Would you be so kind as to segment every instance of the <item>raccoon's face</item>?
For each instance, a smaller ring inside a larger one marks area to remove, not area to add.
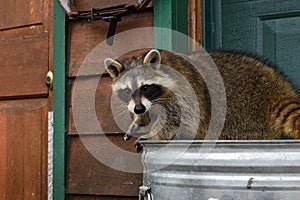
[[[113,83],[112,87],[113,91],[123,102],[127,104],[129,111],[136,114],[142,114],[150,110],[152,105],[160,101],[164,94],[165,90],[167,84],[171,82],[167,73],[162,68],[160,64],[161,60],[159,51],[155,50],[152,50],[145,56],[140,57],[118,62],[118,61],[108,58],[105,61],[105,65],[106,69],[110,75],[113,79]]]

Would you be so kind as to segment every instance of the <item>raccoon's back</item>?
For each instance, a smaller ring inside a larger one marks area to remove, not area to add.
[[[210,55],[216,64],[222,76],[225,86],[227,102],[227,110],[225,126],[220,139],[269,139],[292,138],[299,138],[300,132],[300,101],[298,96],[289,83],[272,67],[266,62],[246,54],[230,52],[212,52]]]

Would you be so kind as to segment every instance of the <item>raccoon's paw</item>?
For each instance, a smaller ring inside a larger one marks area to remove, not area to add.
[[[148,140],[146,139],[141,137],[139,138],[134,142],[134,147],[135,145],[136,152],[141,153],[143,151],[143,147],[141,143],[140,145],[140,141],[143,140]]]
[[[137,125],[139,124],[132,123],[129,127],[124,137],[124,140],[127,141],[133,136],[140,130],[141,126]]]
[[[137,143],[135,146],[135,149],[137,153],[141,153],[143,150],[143,146],[141,144]]]
[[[126,133],[124,136],[124,140],[127,141],[132,137],[130,134]]]

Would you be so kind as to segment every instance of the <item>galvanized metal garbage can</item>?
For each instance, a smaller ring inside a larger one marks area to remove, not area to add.
[[[140,199],[155,200],[300,200],[300,140],[262,141],[238,141],[140,141],[144,148],[142,156],[142,161],[144,168],[143,186],[140,189]]]

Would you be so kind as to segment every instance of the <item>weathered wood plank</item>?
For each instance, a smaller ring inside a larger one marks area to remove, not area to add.
[[[109,23],[102,21],[97,21],[95,22],[77,22],[71,23],[72,27],[71,34],[70,62],[69,69],[69,77],[75,77],[83,61],[92,50],[103,41],[105,44],[106,36],[108,31]],[[118,23],[116,33],[120,33],[124,31],[142,27],[153,27],[153,13],[151,9],[149,9],[142,13],[134,14],[124,17],[121,22]],[[128,46],[128,44],[134,44],[142,46],[145,42],[149,43],[153,43],[153,33],[151,32],[146,33],[140,41],[133,37],[129,41],[129,38],[124,38],[124,43],[119,45],[119,47],[123,45]],[[99,54],[99,58],[105,54],[109,55],[113,55],[113,48],[110,48],[110,50],[102,50]],[[99,63],[99,67],[103,67],[103,62]],[[115,48],[119,48],[116,45]]]
[[[24,26],[32,25],[42,23],[43,18],[42,5],[43,1],[37,0],[28,0],[25,2],[21,0],[8,1],[4,0],[0,0],[0,13],[5,13],[0,19],[0,30],[17,27]]]
[[[16,111],[6,111],[8,122],[7,126],[9,130],[7,134],[7,146],[9,147],[7,150],[7,174],[6,185],[7,195],[7,199],[23,199],[24,195],[24,176],[25,176],[23,167],[24,167],[23,159],[24,153],[24,143],[23,145],[24,137],[25,132],[22,132],[23,126],[22,120],[23,121],[22,113],[21,109]]]
[[[79,68],[88,54],[100,43],[105,41],[109,24],[103,21],[97,21],[95,22],[70,22],[71,28],[69,76],[72,81],[71,92],[71,99],[74,100],[74,81],[85,89],[79,95],[79,104],[77,113],[84,115],[93,111],[96,116],[99,124],[105,134],[99,134],[98,126],[92,125],[89,118],[85,119],[86,128],[79,137],[76,128],[78,128],[74,122],[73,113],[76,102],[72,101],[70,103],[68,143],[67,186],[68,196],[69,199],[105,200],[120,199],[126,200],[133,199],[137,199],[138,193],[138,188],[142,183],[142,173],[135,174],[122,172],[109,167],[97,160],[88,149],[108,157],[114,157],[109,148],[103,149],[107,144],[103,137],[107,137],[113,144],[126,151],[135,152],[134,143],[134,137],[129,143],[123,140],[123,132],[117,125],[113,116],[111,106],[111,79],[104,71],[103,61],[106,55],[115,55],[116,49],[111,48],[111,51],[101,50],[99,57],[93,57],[92,65],[95,65],[97,70],[83,74],[79,78],[77,75]],[[117,33],[136,28],[153,26],[153,11],[149,8],[142,13],[134,14],[124,17],[117,27]],[[75,1],[75,6],[77,10],[88,10],[92,7],[98,8],[127,3],[136,3],[136,1],[107,1],[109,0],[97,1]],[[124,38],[122,45],[129,45],[139,42],[142,47],[145,42],[153,44],[153,32],[149,32],[140,40]],[[88,108],[84,102],[85,97],[95,98],[95,104]],[[85,147],[80,139],[84,137],[91,146]],[[102,74],[101,81],[97,82]],[[129,57],[136,53],[130,53]],[[139,161],[136,165],[141,165]]]
[[[76,84],[80,90],[75,90],[80,92],[75,96],[77,97],[72,96],[72,106],[70,110],[69,121],[69,132],[68,134],[72,135],[77,134],[76,125],[80,127],[80,121],[76,123],[76,120],[74,123],[74,117],[78,120],[75,115],[80,115],[80,117],[83,121],[84,125],[84,131],[81,131],[80,134],[90,134],[99,133],[98,125],[95,125],[89,116],[96,116],[100,126],[105,133],[117,133],[121,132],[121,131],[115,122],[111,109],[111,78],[107,76],[97,76],[93,77],[80,79],[76,79]],[[87,100],[91,98],[95,98],[95,105],[87,105]],[[75,105],[75,110],[75,114],[72,110]],[[91,120],[86,120],[86,115]],[[92,90],[96,87],[96,91]],[[98,84],[96,83],[100,80]]]
[[[6,193],[7,195],[6,188],[6,167],[7,163],[6,159],[7,145],[7,117],[5,112],[1,112],[0,110],[0,197],[6,198]]]
[[[52,20],[51,16],[52,14],[51,10],[53,6],[52,5],[53,1],[43,0],[36,4],[32,4],[30,8],[26,8],[31,10],[31,7],[34,7],[32,11],[38,8],[38,4],[40,5],[39,9],[41,10],[39,19],[35,22],[30,22],[29,18],[22,19],[16,19],[15,14],[20,16],[21,15],[27,15],[31,12],[26,12],[26,10],[20,10],[20,14],[18,10],[5,10],[4,12],[0,12],[2,14],[0,20],[3,22],[7,20],[12,17],[15,20],[9,21],[11,20],[7,21],[7,28],[0,31],[0,40],[9,40],[19,38],[26,38],[40,35],[41,34],[49,34],[51,37],[51,31],[52,25],[51,20]],[[33,2],[38,0],[31,0],[25,1],[18,0],[18,3],[22,6],[26,4],[28,5]],[[1,6],[0,9],[5,9],[6,3],[11,4],[16,1],[6,1],[0,4],[5,6]],[[20,21],[23,24],[18,26],[18,25],[14,24],[16,20]],[[25,23],[25,20],[29,20],[28,24]],[[34,13],[37,17],[38,12]],[[43,40],[46,42],[48,40]]]
[[[142,174],[125,173],[111,168],[103,164],[92,155],[83,144],[80,137],[74,136],[69,138],[68,167],[67,188],[69,194],[109,196],[138,196],[138,188],[142,183]],[[100,146],[105,136],[89,135],[91,136],[84,136],[85,143],[89,143],[89,149],[94,152],[114,158],[113,154],[109,150],[103,151]],[[111,142],[121,148],[127,151],[134,152],[134,147],[132,142],[125,142],[123,139],[123,135],[110,135],[108,136]],[[135,166],[136,163],[129,163]]]
[[[21,39],[1,41],[0,44],[1,51],[0,52],[1,65],[0,82],[0,98],[16,97],[25,96],[44,96],[48,94],[48,89],[45,84],[45,77],[48,70],[48,37],[47,33],[37,37],[33,37],[25,39]]]

